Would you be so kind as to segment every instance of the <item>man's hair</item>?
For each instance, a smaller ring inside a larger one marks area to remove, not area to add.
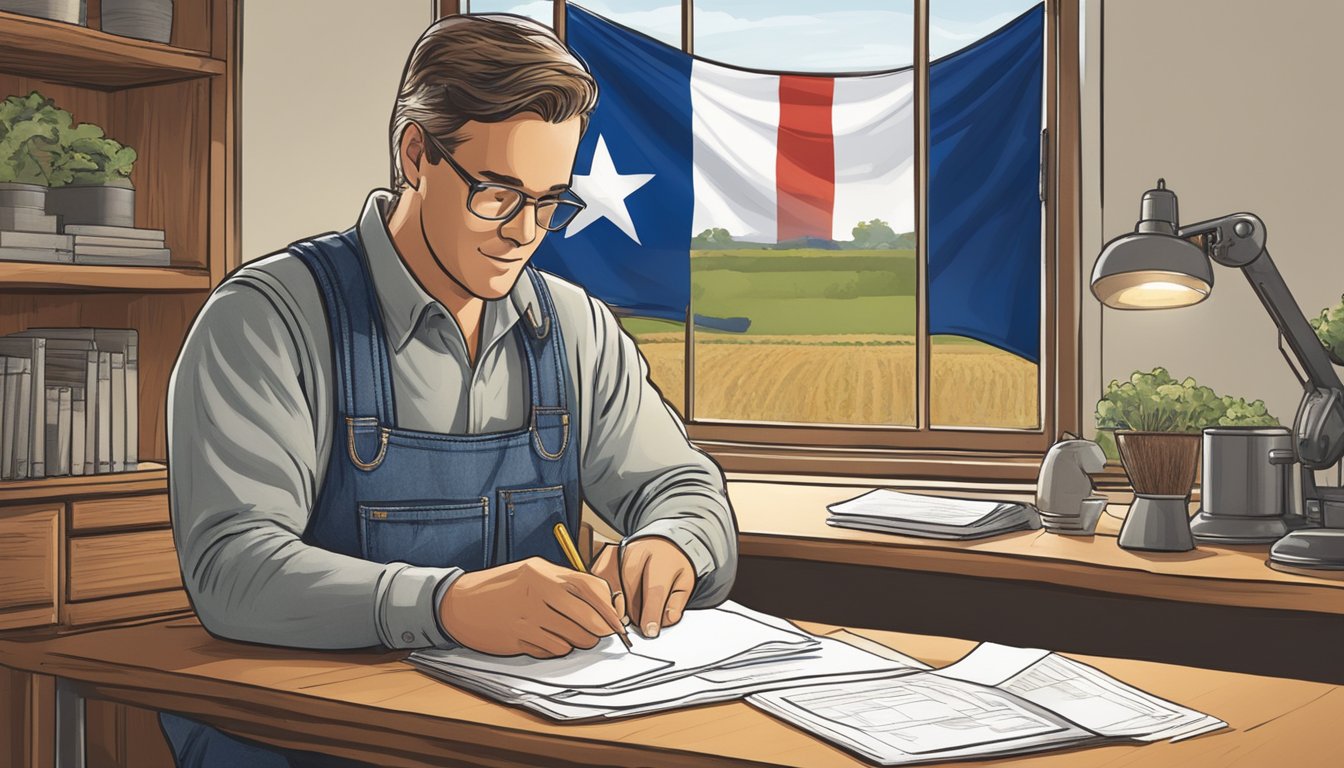
[[[391,119],[390,134],[392,189],[398,192],[405,182],[399,159],[401,138],[409,123],[416,122],[451,151],[464,140],[457,133],[467,121],[498,122],[530,112],[549,122],[559,123],[577,116],[581,118],[581,131],[587,127],[588,118],[597,101],[597,84],[587,68],[547,27],[524,17],[506,14],[450,15],[432,24],[415,43],[405,67]],[[438,154],[431,143],[426,142],[426,160],[437,163]]]

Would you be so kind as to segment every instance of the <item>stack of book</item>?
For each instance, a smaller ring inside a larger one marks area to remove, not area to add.
[[[170,262],[170,251],[165,248],[164,230],[129,227],[93,225],[66,225],[63,232],[72,238],[73,261],[78,264],[167,266]]]
[[[0,208],[0,259],[6,260],[57,263],[73,263],[73,242],[71,237],[59,233],[58,216],[46,214],[37,208],[6,208]]]
[[[4,217],[0,217],[0,260],[108,265],[165,266],[170,265],[170,250],[165,248],[164,230],[100,225],[67,225],[58,234],[55,216],[46,216],[27,209],[6,209]]]
[[[1018,530],[1035,530],[1041,528],[1041,519],[1034,507],[1025,503],[918,495],[887,489],[879,489],[850,500],[829,506],[828,524],[833,526],[912,536],[956,540],[981,538]]]
[[[135,470],[138,463],[138,340],[136,331],[129,329],[73,328],[36,328],[0,338],[0,480],[32,479],[68,475],[84,475]]]

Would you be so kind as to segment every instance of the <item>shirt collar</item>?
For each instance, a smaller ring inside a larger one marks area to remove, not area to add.
[[[391,191],[380,189],[369,194],[357,225],[357,231],[363,246],[388,339],[398,353],[430,314],[450,315],[441,303],[428,294],[415,279],[397,252],[387,229],[387,217],[397,198]],[[478,357],[511,329],[530,307],[536,307],[534,317],[540,321],[541,315],[535,291],[527,275],[521,275],[505,299],[486,301],[482,322],[482,342]]]

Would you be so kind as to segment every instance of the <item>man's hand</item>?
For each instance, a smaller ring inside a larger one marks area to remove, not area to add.
[[[656,637],[662,627],[676,624],[680,620],[696,583],[696,575],[692,565],[681,549],[668,539],[657,537],[647,537],[629,541],[621,558],[618,546],[609,545],[599,555],[591,570],[594,575],[604,579],[615,596],[616,611],[626,613],[642,635],[649,638]]]
[[[593,648],[603,636],[617,633],[622,627],[621,612],[615,607],[609,585],[601,579],[533,557],[528,559],[462,575],[447,589],[438,609],[443,627],[461,645],[481,652],[498,655],[526,654],[536,658],[562,657],[574,648]]]

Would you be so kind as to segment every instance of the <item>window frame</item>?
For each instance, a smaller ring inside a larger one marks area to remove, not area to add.
[[[927,293],[929,84],[929,0],[913,0],[915,12],[916,190],[917,340],[916,425],[826,425],[730,421],[696,418],[694,403],[694,326],[685,324],[685,425],[690,439],[728,471],[851,476],[894,476],[1018,481],[1035,479],[1041,457],[1063,432],[1081,435],[1081,206],[1080,0],[1045,0],[1045,118],[1042,353],[1039,360],[1040,428],[1034,429],[932,426],[930,416],[930,348]],[[682,0],[682,50],[693,54],[693,0]],[[437,16],[467,11],[464,0],[436,0]],[[554,29],[565,38],[565,0],[554,0]]]

